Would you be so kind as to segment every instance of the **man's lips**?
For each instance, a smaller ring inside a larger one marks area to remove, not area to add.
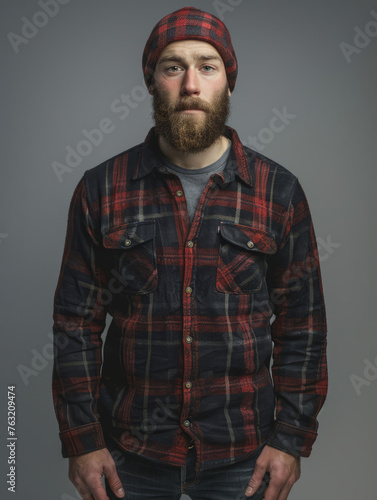
[[[188,108],[190,109],[179,110],[182,112],[189,112],[187,113],[196,112],[204,112],[204,110],[200,109],[194,109]]]
[[[175,111],[180,112],[192,112],[199,111],[206,112],[205,106],[201,107],[201,103],[196,102],[193,102],[189,103],[181,103],[176,106]]]
[[[205,112],[205,110],[201,108],[196,108],[198,107],[193,108],[187,107],[189,108],[179,108],[175,111],[180,112],[192,113],[195,112]]]

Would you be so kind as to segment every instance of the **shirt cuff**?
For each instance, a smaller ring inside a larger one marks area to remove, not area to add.
[[[100,423],[93,423],[64,431],[59,434],[62,445],[62,455],[64,458],[81,455],[87,453],[101,449],[106,448],[106,444],[104,438],[101,425]]]
[[[295,456],[309,457],[314,443],[317,436],[317,432],[306,429],[302,429],[279,421],[275,421],[274,427],[267,439],[266,444],[268,445]]]

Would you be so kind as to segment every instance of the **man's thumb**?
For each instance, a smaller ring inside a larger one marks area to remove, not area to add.
[[[256,466],[256,467],[251,478],[245,491],[245,496],[250,496],[257,492],[262,483],[263,478],[265,473],[264,469],[260,468]]]

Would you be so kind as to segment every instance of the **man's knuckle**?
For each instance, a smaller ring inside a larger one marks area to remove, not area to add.
[[[283,484],[285,483],[287,479],[287,475],[285,470],[284,469],[280,469],[276,471],[274,475],[274,482],[278,484]]]
[[[120,479],[119,476],[116,475],[112,477],[111,480],[109,478],[109,482],[110,482],[112,486],[116,487],[120,487],[122,484]]]
[[[296,475],[298,474],[293,474],[290,479],[292,482],[293,485],[300,477],[300,474]]]
[[[71,481],[75,486],[81,484],[81,482],[80,477],[76,474],[69,474],[68,476],[70,481]]]
[[[260,484],[261,482],[261,478],[259,476],[253,475],[249,482],[249,485],[254,488],[255,488],[255,486]]]
[[[287,482],[288,487],[291,488],[292,488],[294,484],[296,481],[296,479],[295,478],[291,479],[291,477]]]
[[[255,465],[255,469],[254,470],[258,472],[265,471],[267,468],[267,463],[261,460],[262,461],[257,461]]]
[[[114,462],[110,463],[106,464],[106,465],[104,468],[104,470],[107,476],[112,476],[116,474],[117,472],[117,470]]]
[[[89,472],[86,476],[86,480],[87,484],[93,485],[98,483],[98,477],[96,473],[94,472]]]

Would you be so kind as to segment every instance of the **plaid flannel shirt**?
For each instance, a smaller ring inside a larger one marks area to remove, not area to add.
[[[233,463],[245,458],[265,443],[294,455],[309,456],[318,428],[317,416],[327,395],[326,322],[317,246],[307,200],[297,178],[282,166],[242,145],[235,131],[227,126],[226,134],[233,142],[224,172],[211,176],[202,194],[191,226],[182,187],[178,177],[163,167],[154,129],[150,131],[145,142],[85,172],[72,197],[62,264],[54,300],[55,356],[53,374],[53,398],[60,429],[63,457],[77,455],[105,447],[107,434],[115,438],[123,449],[174,465],[183,466],[189,443],[196,443],[197,468],[202,470]],[[102,354],[102,339],[107,313],[112,317]]]

